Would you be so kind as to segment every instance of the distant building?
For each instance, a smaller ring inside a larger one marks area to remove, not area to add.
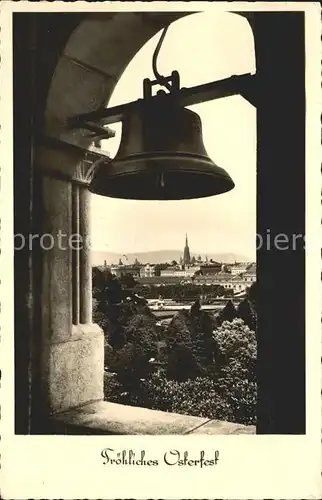
[[[160,276],[178,276],[178,272],[179,274],[181,270],[182,272],[182,267],[180,266],[169,266],[165,269],[162,269],[160,272]]]
[[[231,267],[231,273],[233,276],[245,273],[248,267],[249,267],[249,263],[237,263]]]
[[[110,268],[111,273],[113,273],[117,278],[121,278],[121,277],[129,274],[133,276],[133,278],[139,278],[140,276],[140,266],[132,265],[112,265]]]
[[[256,264],[251,264],[247,269],[245,273],[243,275],[243,279],[246,281],[244,282],[253,283],[255,282],[257,277],[256,268]]]
[[[160,276],[167,277],[183,277],[183,278],[187,277],[192,277],[200,270],[200,266],[184,266],[183,268],[180,266],[171,266],[164,270],[162,270],[161,269]]]
[[[256,264],[246,265],[247,270],[243,273],[238,273],[234,274],[221,272],[216,274],[200,275],[196,276],[195,281],[196,284],[211,285],[217,285],[221,286],[226,289],[231,290],[235,293],[234,294],[245,291],[252,283],[256,282]]]
[[[155,265],[153,265],[147,264],[140,268],[140,278],[146,278],[153,277],[157,274],[156,273]]]
[[[124,271],[124,266],[121,266],[113,264],[110,267],[110,272],[116,276],[118,278],[120,278],[122,275],[123,269]]]
[[[195,283],[198,284],[216,284],[221,285],[223,286],[232,281],[232,275],[229,273],[219,273],[215,274],[211,274],[197,275],[195,278]]]
[[[212,275],[221,272],[222,268],[222,264],[218,262],[208,262],[208,263],[200,265],[200,274],[204,275],[208,275],[210,274]]]
[[[157,286],[170,285],[184,283],[182,282],[186,279],[185,278],[178,276],[155,276],[151,277],[140,277],[138,280],[139,283],[143,285],[153,285]]]

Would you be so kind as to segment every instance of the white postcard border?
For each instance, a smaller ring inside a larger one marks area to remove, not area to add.
[[[239,2],[195,2],[93,2],[52,2],[3,2],[0,6],[0,23],[1,29],[0,100],[0,169],[1,182],[0,207],[1,226],[0,285],[0,314],[1,340],[0,363],[2,371],[1,394],[1,495],[5,498],[123,499],[127,498],[144,499],[150,498],[175,499],[189,498],[262,499],[318,499],[322,490],[320,477],[321,465],[320,437],[321,431],[321,313],[321,238],[320,115],[321,111],[320,64],[321,57],[320,40],[320,5],[316,2]],[[307,158],[306,217],[307,230],[306,243],[306,318],[307,335],[306,350],[307,432],[305,436],[55,436],[14,436],[13,287],[13,193],[12,41],[12,12],[89,11],[150,10],[201,10],[206,9],[242,11],[273,10],[306,10],[307,62]],[[149,457],[159,459],[159,467],[112,468],[104,465],[100,453],[105,446],[117,449],[145,449]],[[209,455],[216,449],[220,450],[220,460],[216,468],[169,467],[163,461],[163,454],[171,448],[187,449],[192,455],[202,449]]]

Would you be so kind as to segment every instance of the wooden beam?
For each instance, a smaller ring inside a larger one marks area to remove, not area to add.
[[[244,74],[213,82],[208,83],[193,87],[181,89],[178,94],[178,101],[180,105],[185,107],[216,99],[222,98],[234,95],[241,95],[247,99],[251,104],[255,104],[254,94],[256,79],[256,75]],[[128,113],[144,100],[140,99],[139,100],[109,108],[103,108],[96,111],[74,117],[70,120],[69,125],[72,128],[86,128],[87,123],[93,125],[93,123],[98,122],[102,125],[110,124],[122,121],[124,114]],[[157,95],[151,98],[155,102],[159,99],[171,99],[170,93],[166,95]]]

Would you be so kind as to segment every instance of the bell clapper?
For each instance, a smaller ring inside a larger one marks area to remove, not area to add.
[[[162,171],[161,173],[157,174],[156,182],[156,186],[157,190],[161,189],[161,190],[165,187],[164,174]]]
[[[164,176],[163,172],[161,173],[160,184],[161,188],[164,188],[165,187]]]

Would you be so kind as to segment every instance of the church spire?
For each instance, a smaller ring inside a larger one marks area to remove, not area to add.
[[[186,237],[184,250],[183,257],[183,263],[186,267],[186,265],[190,265],[191,262],[190,251],[188,243],[188,237],[186,232]]]

